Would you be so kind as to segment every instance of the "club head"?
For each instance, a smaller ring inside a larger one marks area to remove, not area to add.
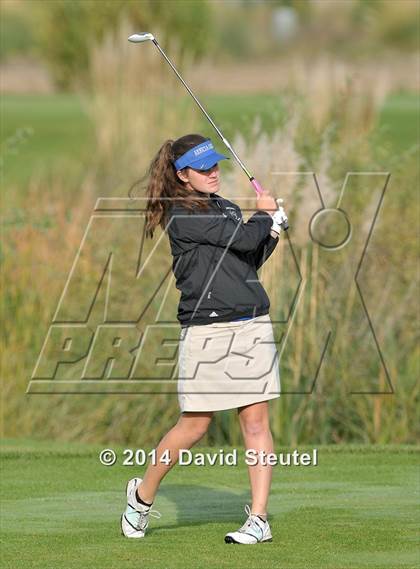
[[[154,40],[154,36],[150,33],[145,32],[138,34],[134,34],[128,37],[128,41],[135,43],[139,43],[151,40]]]

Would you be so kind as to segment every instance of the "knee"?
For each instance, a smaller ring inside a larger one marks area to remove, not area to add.
[[[245,436],[250,437],[258,437],[264,434],[268,431],[268,426],[266,421],[258,419],[254,419],[250,420],[246,420],[242,422],[242,429]]]
[[[188,432],[188,433],[194,441],[194,442],[198,442],[207,432],[211,422],[212,417],[191,417],[185,418],[181,417],[180,423],[182,428]]]
[[[191,427],[191,432],[194,439],[197,443],[207,432],[210,424],[210,421],[200,421],[202,422],[198,422],[192,426]]]

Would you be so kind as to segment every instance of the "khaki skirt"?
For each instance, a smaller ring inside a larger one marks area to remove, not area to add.
[[[249,320],[225,322],[191,326],[181,329],[179,348],[178,398],[181,412],[204,412],[231,409],[280,397],[279,355],[276,348],[270,316],[266,314]]]

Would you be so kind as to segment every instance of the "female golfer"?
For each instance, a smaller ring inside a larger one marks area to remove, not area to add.
[[[189,449],[201,439],[207,431],[214,412],[236,408],[246,449],[273,453],[273,442],[270,430],[268,400],[279,397],[280,385],[278,359],[269,312],[270,301],[258,278],[257,270],[273,251],[277,244],[280,227],[272,216],[277,209],[275,199],[266,193],[258,195],[255,214],[244,224],[239,206],[219,195],[219,161],[228,158],[216,152],[211,141],[196,133],[164,143],[150,165],[147,192],[146,233],[151,237],[158,224],[168,233],[173,257],[173,270],[181,296],[178,309],[178,319],[181,325],[178,362],[178,396],[181,413],[178,421],[161,440],[156,450],[156,464],[149,464],[143,478],[134,478],[127,483],[127,507],[121,518],[122,533],[129,538],[143,538],[151,517],[161,517],[151,508],[162,479],[177,462],[179,449]],[[266,514],[273,467],[260,461],[255,465],[248,465],[252,500],[251,508],[244,506],[248,517],[243,527],[224,536],[226,543],[252,544],[273,540]]]

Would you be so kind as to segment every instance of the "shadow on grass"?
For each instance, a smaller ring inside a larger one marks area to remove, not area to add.
[[[250,492],[233,492],[229,490],[217,489],[205,486],[173,484],[167,487],[161,487],[159,491],[159,496],[164,498],[175,506],[176,514],[176,527],[224,522],[239,526],[243,524],[246,518],[244,510],[245,504],[250,503]],[[149,527],[148,532],[153,533],[168,529],[174,529],[174,523],[170,523],[153,528]]]

